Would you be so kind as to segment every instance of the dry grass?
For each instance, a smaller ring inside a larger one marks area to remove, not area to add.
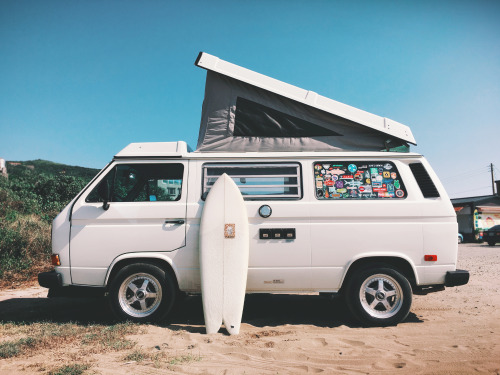
[[[118,351],[130,349],[135,346],[135,342],[129,340],[124,336],[138,333],[140,329],[139,325],[128,323],[122,323],[109,326],[103,325],[95,325],[83,326],[72,323],[47,323],[26,324],[20,323],[6,323],[0,325],[0,336],[2,340],[0,344],[0,358],[7,358],[33,355],[41,351],[62,347],[73,346],[78,349],[74,359],[83,358],[91,353],[101,353],[109,351]]]
[[[0,239],[1,251],[0,258],[1,262],[0,267],[0,289],[21,287],[29,285],[35,284],[38,273],[51,269],[50,262],[51,225],[34,214],[21,215],[16,213],[11,217],[7,215],[2,221],[1,230],[2,239]]]
[[[48,375],[80,375],[90,368],[90,365],[86,364],[82,364],[76,363],[75,364],[65,365],[56,369],[49,371]]]
[[[173,366],[178,365],[187,364],[193,362],[198,362],[202,360],[202,358],[199,354],[195,355],[191,353],[180,355],[175,355],[169,354],[163,351],[146,352],[143,348],[138,348],[127,354],[123,359],[127,362],[136,362],[136,363],[148,365],[152,363],[155,368],[167,368],[171,370],[174,370]]]

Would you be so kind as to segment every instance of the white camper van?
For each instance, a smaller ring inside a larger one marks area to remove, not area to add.
[[[199,229],[205,198],[218,177],[225,173],[237,184],[245,200],[249,223],[250,244],[246,293],[299,292],[342,293],[352,314],[365,324],[382,326],[396,324],[406,318],[411,308],[412,294],[422,294],[468,283],[468,271],[457,270],[456,215],[444,188],[424,157],[408,150],[415,141],[408,126],[348,106],[223,61],[202,52],[195,63],[208,71],[199,140],[196,151],[191,151],[184,142],[133,143],[123,149],[54,220],[52,242],[54,271],[39,275],[39,284],[50,289],[49,295],[63,294],[67,291],[95,291],[107,294],[114,312],[120,317],[137,321],[150,321],[165,318],[180,292],[200,294]]]

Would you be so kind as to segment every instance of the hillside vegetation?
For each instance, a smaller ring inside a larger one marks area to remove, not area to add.
[[[51,240],[51,222],[55,217],[97,173],[97,169],[86,168],[66,165],[43,160],[21,161],[18,166],[7,163],[8,179],[0,176],[0,287],[14,286],[20,283],[31,280],[42,270],[49,267]]]

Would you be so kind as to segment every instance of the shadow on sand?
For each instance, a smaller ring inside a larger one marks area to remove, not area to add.
[[[311,325],[319,327],[335,327],[343,325],[351,327],[361,327],[352,318],[341,298],[327,298],[316,295],[272,294],[248,294],[246,298],[242,322],[256,327],[273,327],[285,325]],[[26,323],[45,322],[53,322],[62,323],[71,322],[83,325],[94,324],[111,324],[116,322],[105,298],[13,298],[0,302],[0,322],[22,322]],[[189,296],[180,301],[166,322],[157,325],[175,330],[184,330],[195,333],[204,333],[204,320],[201,296]],[[411,313],[404,323],[418,323],[423,322],[415,314]]]

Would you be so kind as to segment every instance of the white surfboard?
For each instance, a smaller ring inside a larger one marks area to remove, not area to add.
[[[243,309],[246,287],[249,251],[248,217],[242,195],[234,182],[227,174],[222,174],[211,189],[206,199],[200,223],[200,257],[201,285],[206,331],[209,334],[218,332],[223,322],[228,332],[232,335],[239,333]]]

